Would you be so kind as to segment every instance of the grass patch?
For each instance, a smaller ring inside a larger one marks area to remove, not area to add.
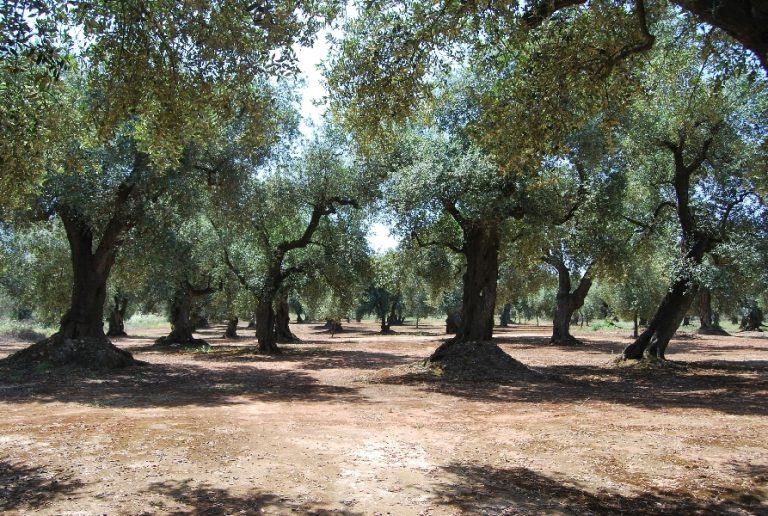
[[[165,316],[151,313],[147,314],[137,312],[130,317],[126,322],[126,325],[133,329],[152,328],[160,326],[168,326],[168,318]]]
[[[56,330],[39,323],[33,320],[28,320],[20,321],[8,319],[0,319],[0,336],[4,336],[28,342],[36,342],[44,339],[49,335],[53,334]]]

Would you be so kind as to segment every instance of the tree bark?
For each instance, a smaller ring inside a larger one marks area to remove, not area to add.
[[[500,327],[507,327],[511,321],[511,303],[506,303],[503,307],[502,311],[500,315]]]
[[[119,295],[114,295],[114,304],[108,319],[108,330],[106,335],[110,337],[127,336],[124,327],[124,319],[127,308],[128,299]]]
[[[681,324],[698,290],[698,286],[684,270],[672,284],[647,327],[634,342],[625,348],[622,355],[626,359],[648,359],[665,360],[665,353],[669,342]],[[687,253],[685,261],[696,265],[700,264],[705,253],[709,250],[711,243],[708,239],[702,238],[695,242],[691,250]]]
[[[236,339],[240,337],[237,333],[237,328],[239,321],[239,317],[233,317],[228,319],[227,326],[225,332],[224,337],[228,339]]]
[[[498,272],[498,256],[500,245],[500,238],[497,227],[493,225],[485,226],[464,228],[464,249],[466,257],[466,271],[463,277],[463,287],[461,321],[456,336],[439,347],[429,359],[436,362],[449,352],[452,345],[469,342],[491,342],[493,332]]]
[[[155,341],[155,345],[160,346],[187,347],[200,347],[208,345],[207,341],[194,338],[193,333],[195,329],[192,317],[192,300],[193,296],[189,289],[184,286],[178,289],[174,295],[171,303],[170,314],[171,332],[167,336],[159,338]]]
[[[556,308],[553,320],[553,333],[549,343],[556,345],[582,345],[584,344],[570,334],[570,326],[574,312],[581,308],[592,284],[589,266],[575,290],[571,293],[571,274],[561,256],[549,255],[546,260],[558,270],[558,290],[556,298]]]
[[[258,300],[256,311],[256,336],[258,343],[258,353],[273,355],[281,354],[281,351],[277,345],[276,335],[274,330],[275,322],[275,315],[271,298],[267,298]]]
[[[276,335],[276,341],[280,343],[286,343],[295,342],[299,340],[291,331],[289,326],[290,320],[289,306],[287,300],[284,298],[280,298],[277,303],[277,309],[275,313],[275,326],[274,330]]]
[[[704,288],[702,288],[699,293],[699,312],[700,326],[697,333],[709,335],[721,335],[726,336],[730,335],[718,325],[717,319],[714,315],[712,309],[712,301],[711,290]]]

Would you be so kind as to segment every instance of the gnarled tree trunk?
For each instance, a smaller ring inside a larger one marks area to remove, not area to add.
[[[256,336],[258,343],[258,352],[272,355],[277,354],[281,354],[281,351],[277,345],[276,335],[274,331],[275,323],[275,315],[271,298],[269,299],[262,299],[258,301],[256,309]]]
[[[58,332],[50,337],[12,355],[8,360],[13,363],[26,364],[47,361],[55,365],[76,364],[84,367],[113,369],[138,364],[131,354],[114,346],[107,338],[104,332],[104,306],[106,298],[106,285],[121,238],[129,225],[116,215],[109,223],[97,248],[93,250],[94,240],[92,230],[84,217],[74,210],[65,210],[61,215],[70,247],[73,273],[73,283],[70,307],[62,318]]]
[[[192,320],[192,303],[193,297],[190,289],[185,286],[179,288],[174,295],[171,304],[169,317],[171,325],[171,332],[166,336],[160,338],[155,341],[155,345],[160,346],[187,347],[200,347],[208,345],[207,341],[194,338],[193,334],[195,330],[194,324]]]
[[[122,297],[119,295],[114,295],[114,304],[108,319],[108,327],[107,336],[112,337],[121,336],[127,336],[124,327],[124,319],[127,308],[128,301],[127,297]]]
[[[704,288],[702,288],[699,293],[699,312],[700,326],[697,333],[708,335],[721,335],[726,336],[730,335],[718,325],[717,319],[714,315],[712,309],[712,301],[711,290]]]
[[[239,338],[237,332],[237,328],[239,321],[239,317],[233,317],[228,320],[225,332],[224,337],[230,339],[235,339]]]
[[[669,342],[681,324],[698,290],[698,284],[687,274],[683,271],[673,282],[647,327],[633,343],[626,347],[622,354],[624,359],[648,359],[665,360],[665,353]],[[700,264],[705,253],[709,250],[711,243],[706,239],[702,239],[694,243],[691,250],[687,253],[685,261],[696,265]]]
[[[456,336],[437,348],[430,358],[431,361],[438,361],[447,354],[452,346],[464,342],[489,342],[492,338],[494,322],[498,268],[498,256],[500,245],[500,237],[496,225],[464,228],[464,249],[467,261],[463,284],[461,323]]]
[[[575,290],[571,293],[571,284],[570,271],[560,256],[549,255],[546,260],[558,270],[558,289],[556,299],[556,308],[553,320],[553,333],[549,343],[556,345],[582,345],[584,344],[570,334],[570,326],[574,313],[581,308],[592,284],[589,266]]]
[[[282,296],[277,302],[277,309],[275,312],[275,327],[274,329],[277,343],[286,343],[295,342],[299,340],[290,330],[290,319],[289,306],[287,300]]]

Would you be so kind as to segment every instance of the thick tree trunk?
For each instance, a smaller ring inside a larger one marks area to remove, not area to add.
[[[256,336],[258,343],[258,353],[273,355],[282,353],[278,347],[274,329],[275,325],[275,315],[272,304],[272,299],[267,298],[259,300],[256,310]]]
[[[466,258],[466,271],[463,278],[463,287],[461,323],[456,336],[437,348],[430,358],[430,361],[438,361],[449,354],[450,347],[457,343],[476,342],[490,342],[493,334],[498,270],[498,256],[500,245],[500,239],[497,226],[483,227],[464,229],[464,247]]]
[[[637,311],[634,312],[633,329],[633,337],[636,338],[638,337],[638,316],[639,318]]]
[[[228,319],[227,326],[225,331],[224,338],[231,339],[236,339],[240,337],[237,333],[237,327],[239,322],[239,318],[235,317],[231,317],[233,318]]]
[[[299,340],[291,331],[289,326],[290,320],[289,306],[286,299],[280,299],[277,304],[277,309],[275,313],[275,325],[274,329],[275,333],[276,341],[280,343],[286,343],[295,342]]]
[[[69,214],[61,217],[65,227],[70,248],[73,273],[73,281],[70,307],[60,321],[59,331],[52,336],[12,355],[8,360],[21,365],[46,361],[57,365],[74,364],[90,368],[101,368],[112,369],[139,364],[130,353],[114,346],[107,338],[104,332],[104,306],[106,298],[106,284],[115,256],[115,250],[103,251],[100,244],[97,254],[93,252],[93,234],[87,223],[78,214]]]
[[[458,333],[461,326],[461,316],[459,312],[453,311],[448,313],[446,319],[446,333],[454,335]]]
[[[571,273],[560,256],[549,256],[548,261],[558,270],[558,290],[556,298],[556,308],[553,320],[553,333],[549,343],[556,345],[582,345],[584,344],[570,334],[570,327],[574,312],[581,308],[592,284],[589,267],[586,271],[575,290],[571,293]]]
[[[114,304],[108,319],[108,327],[107,336],[112,337],[120,337],[127,336],[124,327],[124,319],[127,308],[128,299],[115,294],[114,299]]]
[[[155,341],[155,345],[160,346],[187,347],[200,347],[208,345],[207,341],[200,339],[195,339],[193,333],[195,329],[192,317],[192,296],[188,289],[181,287],[174,295],[170,309],[170,314],[171,332],[167,336],[159,338]]]
[[[699,295],[699,312],[700,326],[697,333],[709,335],[721,335],[725,336],[729,335],[726,331],[720,328],[715,316],[713,315],[712,306],[712,300],[711,291],[708,289],[701,289]]]

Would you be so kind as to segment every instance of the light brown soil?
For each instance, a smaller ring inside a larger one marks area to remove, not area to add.
[[[768,514],[768,340],[756,334],[725,337],[684,335],[671,343],[668,358],[689,363],[687,369],[648,369],[617,367],[609,362],[630,340],[624,333],[575,332],[588,345],[577,348],[548,347],[548,328],[516,327],[497,331],[503,350],[544,375],[505,384],[431,381],[395,374],[404,365],[427,357],[441,341],[440,328],[398,327],[395,335],[377,336],[375,324],[345,325],[348,330],[333,337],[315,325],[293,325],[303,343],[283,346],[283,357],[253,356],[252,332],[240,328],[241,341],[222,340],[223,327],[199,334],[214,346],[210,352],[159,351],[150,345],[165,329],[114,341],[151,365],[114,373],[50,370],[20,373],[0,368],[0,511],[5,513],[212,514],[252,513],[349,514]],[[24,346],[23,342],[0,340],[0,358]]]

